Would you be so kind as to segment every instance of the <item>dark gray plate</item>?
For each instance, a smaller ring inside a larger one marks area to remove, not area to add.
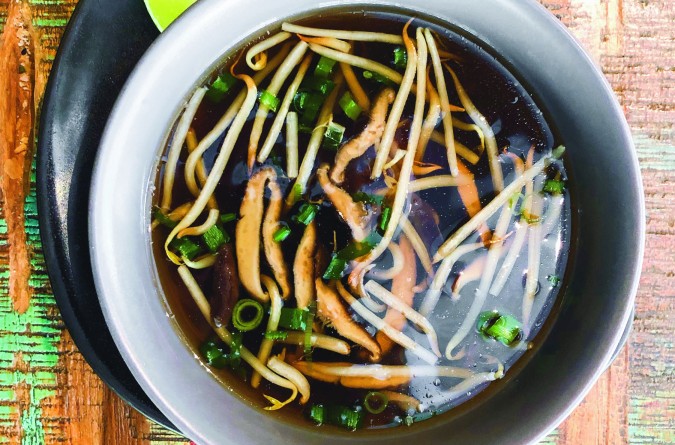
[[[118,0],[107,2],[80,0],[64,35],[46,90],[38,138],[37,171],[38,204],[43,248],[53,291],[65,323],[79,350],[94,370],[120,397],[149,418],[171,429],[176,429],[147,397],[131,374],[113,341],[103,317],[94,285],[90,263],[87,213],[92,166],[109,113],[126,79],[140,57],[159,34],[148,16],[142,0]]]

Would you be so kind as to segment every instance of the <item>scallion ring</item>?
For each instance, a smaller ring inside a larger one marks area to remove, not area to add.
[[[375,391],[371,391],[365,396],[364,401],[364,408],[369,412],[373,414],[379,414],[383,412],[387,407],[389,402],[388,398],[385,394]]]
[[[264,312],[263,307],[259,302],[251,299],[241,299],[234,306],[232,317],[232,323],[235,328],[242,332],[246,332],[254,329],[258,327],[262,321]]]

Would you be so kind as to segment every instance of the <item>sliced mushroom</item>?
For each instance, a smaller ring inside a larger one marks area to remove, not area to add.
[[[416,270],[417,266],[415,253],[411,244],[405,236],[401,236],[399,246],[403,256],[403,270],[393,278],[392,283],[391,293],[407,305],[412,306],[414,294],[413,288],[416,284]],[[398,330],[402,330],[407,321],[406,317],[399,311],[389,307],[384,318],[384,321]],[[375,338],[381,349],[383,355],[389,353],[395,344],[393,340],[382,331],[378,331]]]
[[[211,313],[214,323],[218,326],[224,326],[229,323],[234,305],[239,300],[239,280],[233,244],[227,243],[220,248],[213,267],[213,278],[211,291],[209,294],[209,303],[211,307]]]
[[[340,378],[340,385],[351,388],[363,388],[378,389],[399,387],[409,383],[410,377],[400,376],[393,377],[385,381],[380,380],[375,377],[350,377],[346,376]]]
[[[457,165],[461,175],[471,179],[470,181],[458,186],[457,190],[469,216],[472,217],[480,211],[482,207],[480,201],[478,189],[472,172],[458,159]],[[492,235],[486,223],[483,223],[479,226],[478,231],[485,246],[489,246]]]
[[[413,397],[402,393],[386,390],[380,392],[388,399],[390,403],[394,403],[400,407],[403,410],[407,412],[409,409],[413,409],[416,411],[420,411],[420,406],[421,404],[419,400]]]
[[[260,276],[260,234],[263,217],[264,207],[263,201],[265,186],[268,181],[276,178],[275,170],[269,166],[257,171],[249,180],[240,208],[240,218],[236,226],[236,252],[240,281],[249,294],[261,302],[269,301],[269,296],[262,290]]]
[[[310,338],[310,343],[313,348],[322,349],[344,355],[349,355],[351,351],[349,344],[343,340],[316,332],[314,328]],[[284,339],[275,340],[278,343],[282,343],[291,345],[302,346],[304,345],[306,340],[304,332],[298,331],[289,331]]]
[[[297,303],[297,307],[303,309],[308,307],[316,298],[314,285],[315,271],[314,255],[316,248],[316,222],[312,221],[306,228],[300,241],[294,261],[294,280],[295,296]]]
[[[298,361],[293,363],[294,367],[304,374],[315,379],[331,383],[338,383],[348,387],[378,389],[399,386],[409,383],[412,377],[424,377],[470,379],[477,375],[473,370],[465,368],[449,366],[407,365],[356,365],[352,363],[336,362],[308,362]],[[502,366],[498,371],[490,374],[499,379],[503,373]]]
[[[316,380],[330,383],[339,384],[346,387],[353,388],[380,389],[396,387],[404,385],[410,382],[411,378],[410,373],[405,373],[401,375],[389,375],[383,376],[375,375],[371,376],[357,375],[343,375],[339,372],[332,372],[332,370],[337,370],[342,368],[346,369],[356,366],[352,363],[334,362],[327,363],[298,361],[291,364],[303,374]]]
[[[362,202],[355,202],[347,192],[332,182],[328,176],[328,164],[323,164],[317,170],[316,175],[321,186],[328,197],[344,221],[347,223],[351,230],[353,238],[357,241],[363,241],[368,234],[367,227],[370,220],[369,213]]]
[[[354,342],[369,351],[371,355],[370,359],[374,362],[379,361],[381,354],[380,347],[362,326],[353,320],[345,308],[343,304],[342,300],[335,290],[324,283],[321,278],[317,278],[315,282],[317,293],[317,314],[324,322],[329,323],[335,328],[340,335]]]
[[[356,137],[349,141],[340,148],[336,156],[334,165],[330,174],[331,180],[337,184],[341,184],[344,180],[344,173],[346,168],[350,161],[364,154],[369,147],[378,142],[382,135],[389,106],[394,100],[396,96],[395,92],[391,88],[387,88],[378,95],[372,109],[370,122],[362,132]]]
[[[283,203],[281,190],[276,180],[276,174],[268,180],[267,187],[271,192],[268,206],[263,223],[262,231],[264,248],[266,259],[282,292],[282,298],[287,299],[290,294],[291,290],[289,274],[280,244],[274,240],[274,235],[280,226],[279,222],[281,215]]]

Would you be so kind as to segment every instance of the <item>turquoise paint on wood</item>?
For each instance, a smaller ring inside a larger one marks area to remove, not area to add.
[[[633,138],[641,168],[674,171],[675,169],[675,145],[667,142],[653,139],[643,134],[638,133],[633,135]]]
[[[41,445],[45,443],[45,429],[43,423],[41,401],[56,394],[58,385],[55,369],[59,359],[58,345],[61,339],[61,321],[52,315],[56,312],[55,301],[50,291],[48,278],[44,270],[44,260],[42,256],[37,218],[37,209],[35,191],[35,167],[33,163],[31,175],[31,188],[24,207],[26,222],[27,242],[32,253],[31,262],[33,271],[29,283],[33,292],[30,306],[24,314],[19,314],[13,310],[11,297],[8,293],[9,270],[6,262],[0,263],[0,329],[3,333],[0,341],[0,428],[6,431],[12,429],[18,417],[21,427],[21,445]],[[0,253],[8,252],[6,221],[0,219]],[[25,400],[18,401],[16,388],[23,384],[28,390],[30,397],[28,405],[23,408],[18,402],[25,404]],[[18,359],[24,363],[22,372],[15,370]]]

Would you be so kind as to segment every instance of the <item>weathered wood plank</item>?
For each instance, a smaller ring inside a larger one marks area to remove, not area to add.
[[[60,320],[55,315],[53,300],[47,286],[47,280],[39,253],[39,239],[37,230],[34,195],[28,193],[31,182],[30,173],[33,143],[33,124],[40,92],[34,89],[38,78],[43,79],[39,35],[32,20],[32,11],[28,4],[12,2],[9,6],[6,1],[2,8],[10,16],[4,22],[0,51],[3,100],[0,120],[2,153],[2,204],[0,226],[0,327],[2,341],[0,351],[0,435],[5,441],[32,444],[45,443],[47,418],[43,417],[41,402],[56,392],[58,386],[54,370],[58,362],[57,338],[62,328]]]
[[[608,371],[602,376],[582,403],[560,427],[557,444],[619,444],[627,442],[627,420],[628,354],[626,346]]]
[[[643,170],[643,176],[648,217],[648,229],[646,247],[646,255],[637,303],[633,336],[631,340],[629,402],[629,439],[631,444],[675,444],[675,348],[673,344],[675,337],[675,260],[675,174],[672,169],[658,171],[653,168]],[[669,150],[675,156],[675,147],[671,144]]]
[[[675,167],[674,123],[675,117],[675,3],[670,1],[624,1],[620,0],[574,1],[564,2],[543,2],[569,26],[573,33],[591,53],[603,70],[623,107],[632,130],[643,172],[648,218],[647,248],[640,289],[638,294],[634,332],[627,350],[601,379],[582,404],[560,428],[559,444],[674,443],[675,391],[673,380],[673,346],[675,302],[675,290],[673,253],[675,249],[675,189],[672,171]]]

